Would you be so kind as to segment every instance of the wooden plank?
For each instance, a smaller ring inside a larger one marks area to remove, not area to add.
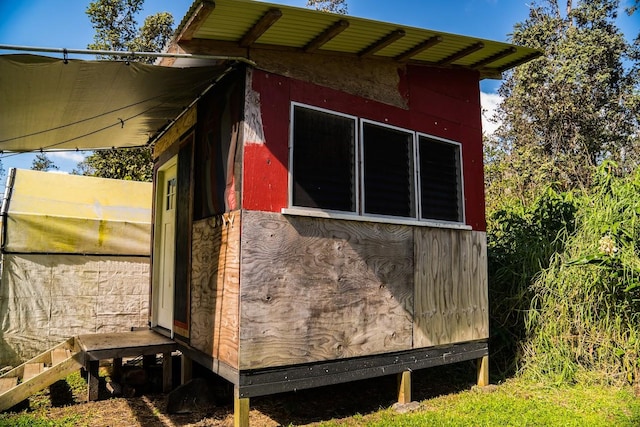
[[[488,301],[486,255],[486,237],[484,233],[460,230],[417,228],[415,240],[416,268],[415,272],[414,323],[413,340],[416,348],[488,338]]]
[[[169,128],[155,143],[153,154],[153,160],[158,159],[162,153],[168,149],[171,145],[179,140],[190,128],[194,126],[197,120],[197,104],[195,104],[176,121]]]
[[[410,349],[412,340],[413,277],[413,231],[409,226],[289,216],[265,212],[245,211],[242,218],[241,323],[240,333],[241,369],[252,369],[361,356]]]
[[[193,371],[193,360],[184,353],[181,356],[181,384],[184,384],[188,382],[192,379]]]
[[[101,360],[143,355],[152,355],[175,349],[177,345],[173,340],[151,330],[103,334],[88,334],[78,336],[77,340],[79,346],[86,355],[88,360]]]
[[[0,378],[11,377],[15,377],[22,378],[24,375],[24,368],[26,364],[33,363],[40,363],[51,364],[51,354],[50,352],[58,348],[66,348],[71,349],[75,352],[76,351],[75,347],[76,343],[74,338],[70,338],[47,351],[40,354],[11,370],[0,376]]]
[[[282,11],[276,8],[272,8],[267,11],[243,36],[238,45],[245,48],[249,47],[282,17]]]
[[[172,357],[171,352],[164,352],[163,355],[162,367],[163,379],[163,392],[166,393],[170,392],[172,389],[172,371],[173,373],[172,366],[173,366],[172,361]]]
[[[191,329],[190,346],[226,363],[234,368],[238,368],[239,328],[239,319],[240,231],[240,213],[237,211],[196,222],[193,226],[191,288],[192,295],[191,306]]]
[[[9,390],[17,385],[18,381],[18,377],[9,377],[5,378],[0,378],[0,394],[2,394]]]
[[[191,40],[215,8],[215,1],[203,0],[197,7],[197,9],[191,14],[188,22],[182,27],[183,29],[179,36],[175,39],[181,41],[186,41]]]

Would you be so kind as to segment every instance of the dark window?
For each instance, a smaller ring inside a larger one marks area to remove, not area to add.
[[[415,186],[413,138],[413,133],[408,132],[389,127],[385,127],[366,122],[362,127],[363,155],[364,181],[364,213],[415,218]]]
[[[355,119],[303,107],[295,105],[293,113],[293,161],[292,165],[293,185],[293,205],[331,210],[355,212],[356,208],[355,185]]]
[[[462,187],[460,145],[441,141],[419,136],[420,177],[422,218],[459,222],[463,221],[462,202]]]

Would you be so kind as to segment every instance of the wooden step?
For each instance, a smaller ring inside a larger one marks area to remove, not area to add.
[[[51,353],[52,366],[54,366],[70,357],[72,353],[69,349],[61,348],[55,348]]]
[[[16,386],[18,382],[18,377],[2,377],[4,378],[0,378],[0,394],[1,394],[12,388]]]
[[[44,371],[45,367],[45,363],[29,363],[25,365],[23,378],[23,382],[25,382],[39,374]]]

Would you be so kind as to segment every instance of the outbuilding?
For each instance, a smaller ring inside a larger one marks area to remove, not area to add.
[[[152,328],[173,338],[187,357],[201,363],[236,385],[237,416],[242,419],[250,397],[389,374],[401,373],[401,395],[407,396],[410,370],[467,360],[478,360],[480,385],[488,381],[489,328],[481,113],[479,83],[538,55],[535,50],[463,36],[260,2],[222,0],[194,3],[167,52],[240,57],[252,62],[225,63],[209,90],[176,120],[155,145],[155,215],[152,282]],[[162,64],[185,64],[180,60],[164,59]]]

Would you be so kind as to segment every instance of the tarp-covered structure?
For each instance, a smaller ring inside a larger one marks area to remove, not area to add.
[[[9,174],[2,210],[2,276],[0,284],[0,366],[11,365],[30,357],[71,336],[88,333],[124,331],[148,325],[149,273],[152,185],[147,183],[12,169]]]

